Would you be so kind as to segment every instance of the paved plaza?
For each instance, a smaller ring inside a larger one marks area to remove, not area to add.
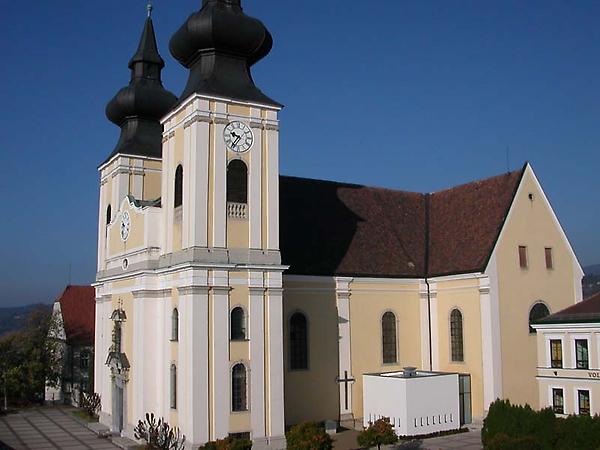
[[[107,450],[118,449],[109,440],[100,438],[72,415],[73,408],[63,407],[40,407],[25,410],[18,413],[0,416],[0,441],[6,446],[0,445],[0,449],[11,448],[17,450],[73,450],[77,449],[86,450]]]

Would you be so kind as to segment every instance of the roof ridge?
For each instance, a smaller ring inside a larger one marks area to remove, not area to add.
[[[443,193],[464,187],[486,182],[504,177],[509,177],[515,174],[522,173],[524,172],[528,164],[529,163],[525,163],[521,169],[509,171],[504,173],[483,178],[474,180],[467,182],[436,191],[431,192],[432,195]]]

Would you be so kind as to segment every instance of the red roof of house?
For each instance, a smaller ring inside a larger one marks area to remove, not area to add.
[[[599,292],[584,300],[546,317],[536,322],[542,324],[546,323],[553,324],[551,323],[586,322],[600,322],[600,292]]]
[[[415,278],[484,271],[490,257],[525,169],[431,194],[423,194],[349,184],[284,176],[280,177],[280,218],[282,262],[290,266],[289,274]]]
[[[77,341],[88,342],[93,346],[95,330],[95,288],[90,286],[70,286],[66,288],[57,301],[60,303],[66,336],[68,341]]]

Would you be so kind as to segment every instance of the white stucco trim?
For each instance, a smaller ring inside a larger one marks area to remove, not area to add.
[[[252,406],[250,409],[250,422],[252,430],[252,439],[263,438],[266,436],[265,418],[265,324],[264,320],[265,314],[264,308],[265,296],[265,290],[261,287],[250,287],[249,293],[250,297],[249,301],[250,307],[249,317],[250,355],[250,371],[252,375],[250,378],[250,391],[252,394]]]
[[[346,378],[353,378],[352,370],[351,347],[350,302],[352,277],[336,277],[336,299],[338,315],[338,332],[339,336],[338,343],[338,361],[339,365],[338,380],[342,380]],[[340,416],[351,414],[353,410],[352,395],[352,383],[347,388],[345,382],[339,382],[339,394]],[[346,394],[347,396],[347,405],[346,402]]]

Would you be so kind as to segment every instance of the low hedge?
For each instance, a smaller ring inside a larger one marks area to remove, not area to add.
[[[566,418],[557,418],[551,408],[547,408],[540,411],[535,411],[529,406],[512,405],[508,400],[497,400],[491,405],[482,430],[482,440],[486,450],[600,450],[600,416],[570,416]]]

